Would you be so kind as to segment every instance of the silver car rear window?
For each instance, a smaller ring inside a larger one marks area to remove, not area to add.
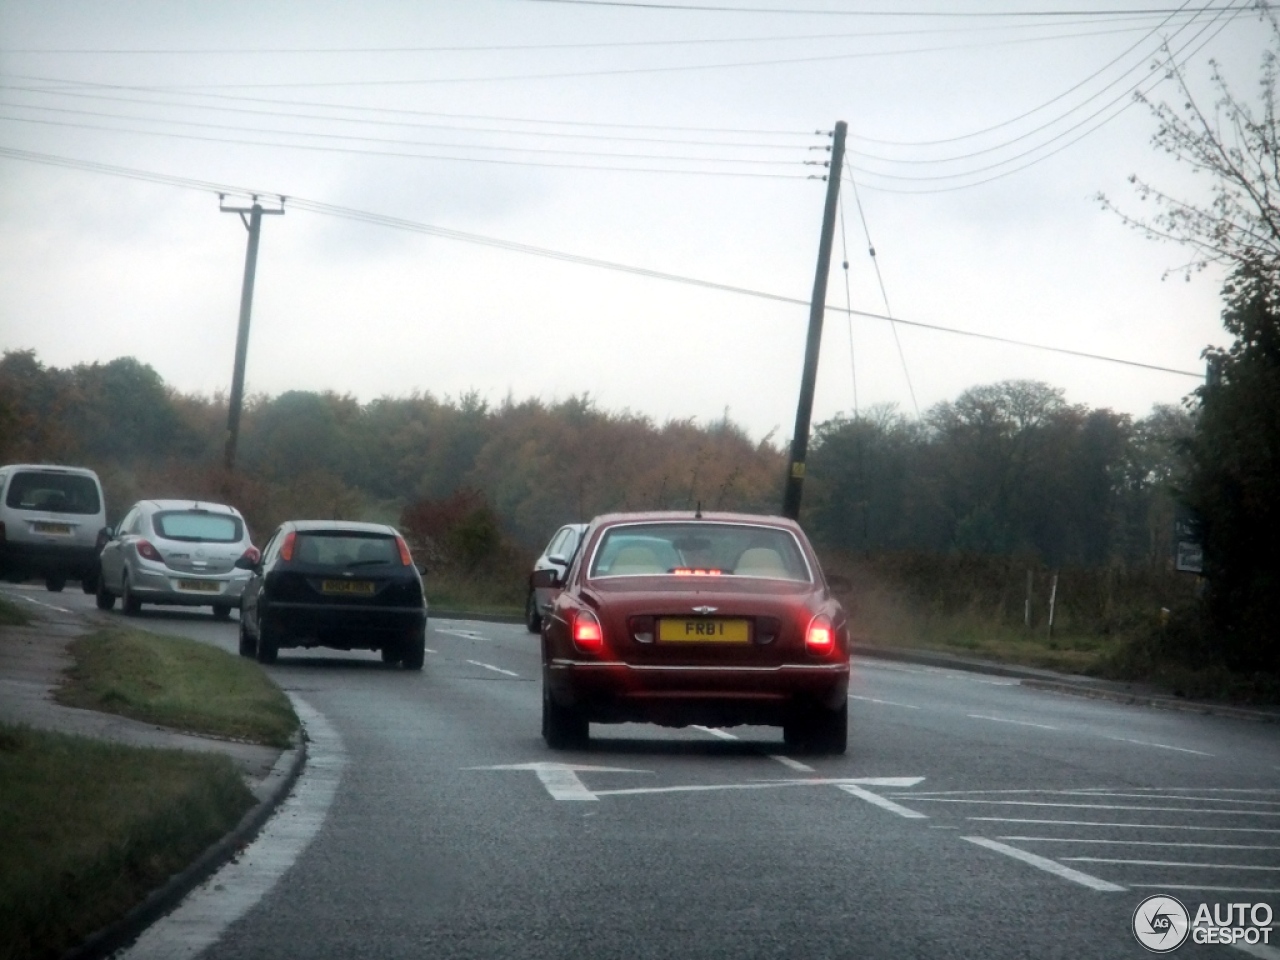
[[[156,534],[169,540],[223,543],[238,543],[243,537],[243,525],[240,519],[232,515],[193,510],[189,511],[166,511],[155,514],[152,521]]]
[[[680,576],[735,576],[810,582],[811,575],[808,563],[793,535],[788,530],[741,524],[723,524],[704,521],[621,525],[606,530],[592,556],[590,577],[673,575]]]
[[[102,510],[97,486],[91,478],[83,475],[37,472],[19,472],[12,477],[7,490],[5,501],[7,506],[14,509],[39,510],[69,514],[92,515]]]

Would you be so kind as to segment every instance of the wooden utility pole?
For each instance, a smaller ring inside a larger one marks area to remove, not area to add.
[[[225,194],[219,194],[220,212],[237,212],[249,233],[240,307],[239,319],[224,458],[225,467],[229,474],[234,469],[242,402],[248,339],[261,221],[263,215],[282,215],[285,198],[280,196],[280,209],[264,209],[258,201],[258,195],[253,195],[251,208],[224,206]]]
[[[827,189],[817,267],[811,305],[805,360],[782,509],[783,516],[798,520],[805,472],[805,466],[823,325],[825,304],[847,126],[843,120],[835,125],[831,157],[827,178]]]

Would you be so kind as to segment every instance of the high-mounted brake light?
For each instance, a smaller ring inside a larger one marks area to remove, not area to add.
[[[409,547],[403,537],[397,535],[396,540],[401,562],[403,566],[411,566],[413,563]]]
[[[819,615],[812,620],[806,632],[805,644],[807,652],[819,656],[825,656],[831,653],[835,646],[835,634],[833,626],[829,618],[825,615]]]
[[[572,632],[573,642],[580,651],[588,653],[594,653],[600,651],[603,647],[603,632],[600,622],[594,614],[588,611],[581,611],[574,618]]]
[[[135,548],[138,554],[146,559],[157,562],[163,562],[163,558],[156,548],[148,541],[144,539],[139,539],[136,543]]]
[[[280,555],[286,562],[292,561],[296,537],[296,532],[290,531],[286,536],[281,546]]]

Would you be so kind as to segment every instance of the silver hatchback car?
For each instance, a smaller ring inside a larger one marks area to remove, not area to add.
[[[251,543],[244,519],[237,509],[221,504],[187,500],[144,500],[135,504],[111,533],[100,551],[96,606],[109,611],[119,596],[125,614],[137,614],[144,602],[159,605],[212,606],[215,617],[226,620],[239,601],[250,572],[235,565],[242,556],[256,564],[259,552]]]

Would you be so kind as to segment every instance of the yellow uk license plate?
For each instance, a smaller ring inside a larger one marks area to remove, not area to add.
[[[365,581],[325,580],[322,583],[322,592],[328,594],[355,595],[372,595],[375,591],[375,586],[373,582]]]
[[[70,525],[61,523],[39,522],[35,522],[34,527],[35,531],[39,533],[58,534],[64,535],[72,533]]]
[[[180,580],[178,584],[179,588],[185,590],[201,592],[219,592],[219,586],[218,582],[197,580]]]
[[[749,621],[744,620],[698,618],[696,619],[660,619],[658,625],[658,641],[665,643],[699,642],[722,643],[748,643],[750,639]]]

